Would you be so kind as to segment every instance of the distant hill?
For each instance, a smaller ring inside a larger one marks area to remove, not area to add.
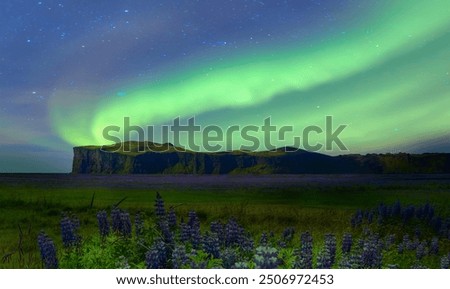
[[[450,173],[450,154],[440,153],[418,154],[379,154],[331,156],[289,148],[280,148],[272,151],[256,152],[244,152],[240,151],[209,153],[187,151],[183,152],[180,148],[176,148],[170,144],[163,145],[149,142],[128,142],[109,146],[87,146],[74,148],[73,173],[84,174],[297,174],[368,173],[382,174],[395,173]]]

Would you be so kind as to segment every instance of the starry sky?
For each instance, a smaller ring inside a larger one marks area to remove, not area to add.
[[[299,131],[310,124],[324,127],[326,115],[332,115],[334,123],[349,125],[340,136],[349,150],[345,152],[336,150],[322,152],[332,155],[344,153],[415,152],[450,152],[450,2],[446,0],[220,0],[132,0],[65,1],[29,0],[4,0],[0,5],[0,172],[67,172],[71,170],[72,146],[106,144],[101,132],[108,125],[123,126],[123,118],[128,116],[133,124],[144,126],[170,124],[174,118],[180,117],[182,122],[194,116],[198,125],[217,125],[225,129],[232,125],[262,125],[264,119],[270,116],[273,124],[280,126],[290,125]],[[233,146],[240,146],[245,140],[234,138]],[[277,145],[291,145],[288,140]]]

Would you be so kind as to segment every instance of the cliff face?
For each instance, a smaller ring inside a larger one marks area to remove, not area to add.
[[[421,155],[397,154],[348,155],[333,157],[316,153],[301,151],[287,153],[282,151],[250,153],[243,152],[217,153],[182,152],[172,149],[167,152],[121,153],[102,150],[98,147],[74,147],[73,173],[88,174],[231,174],[243,174],[247,173],[258,174],[340,173],[450,173],[450,154],[425,154]]]

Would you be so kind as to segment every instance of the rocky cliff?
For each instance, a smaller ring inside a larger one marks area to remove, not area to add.
[[[149,143],[128,142],[125,149],[118,150],[119,145],[103,147],[88,146],[74,148],[73,173],[86,174],[244,174],[248,173],[259,174],[342,173],[450,173],[450,154],[380,154],[331,156],[299,150],[294,152],[285,152],[285,148],[267,152],[234,152],[204,153],[185,151],[185,153],[167,143],[164,151],[161,145],[151,144],[152,150],[143,149]]]

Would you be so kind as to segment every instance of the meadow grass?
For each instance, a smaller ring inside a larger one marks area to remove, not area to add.
[[[321,239],[325,233],[332,232],[341,237],[343,233],[351,230],[350,219],[357,208],[365,209],[373,207],[381,203],[392,203],[398,200],[405,204],[422,204],[428,201],[435,206],[441,216],[449,216],[450,186],[430,183],[412,186],[404,185],[377,186],[373,185],[333,186],[305,186],[276,188],[272,187],[193,187],[184,188],[173,186],[154,188],[107,188],[100,186],[87,186],[73,187],[39,184],[8,184],[2,183],[0,189],[0,268],[38,268],[42,267],[37,246],[37,236],[42,229],[56,241],[57,246],[61,246],[59,224],[62,212],[72,212],[80,221],[80,232],[82,236],[91,236],[98,235],[96,213],[100,210],[110,210],[113,205],[121,201],[120,207],[130,212],[133,217],[138,212],[142,212],[149,217],[153,216],[155,195],[158,190],[164,199],[167,208],[174,206],[177,216],[187,218],[188,212],[192,210],[196,211],[203,226],[208,226],[212,220],[226,220],[233,216],[243,227],[256,236],[264,231],[279,234],[288,226],[296,228],[296,232],[310,231],[315,239]]]

